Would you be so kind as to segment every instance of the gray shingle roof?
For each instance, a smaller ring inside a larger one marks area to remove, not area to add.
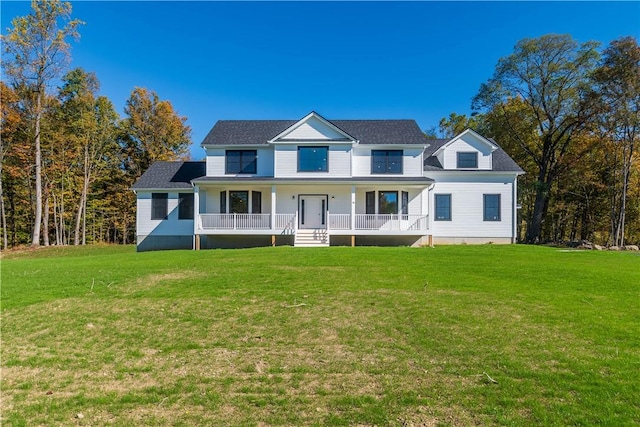
[[[413,144],[426,145],[427,141],[422,131],[414,120],[330,120],[332,124],[358,140],[362,144]],[[264,144],[291,126],[298,122],[298,120],[222,120],[217,122],[204,139],[201,145],[231,145]]]
[[[489,140],[499,148],[493,152],[492,167],[493,165],[492,171],[503,172],[524,172],[506,152],[492,139]],[[437,139],[426,141],[429,145],[424,152],[424,171],[440,171],[444,170],[437,158],[432,154],[452,139]]]
[[[152,164],[149,168],[136,182],[131,189],[192,189],[191,180],[204,176],[206,172],[206,165],[204,161],[193,162],[191,161],[159,161]]]

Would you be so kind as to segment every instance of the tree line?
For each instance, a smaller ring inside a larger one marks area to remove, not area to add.
[[[84,23],[71,17],[71,4],[55,1],[33,1],[31,14],[13,19],[12,26],[2,38],[4,75],[7,81],[0,82],[2,125],[0,140],[0,212],[3,249],[20,245],[83,244],[100,242],[131,243],[135,238],[135,196],[129,188],[154,160],[186,159],[191,140],[186,118],[179,115],[169,101],[161,100],[155,92],[141,87],[134,88],[125,104],[124,117],[120,116],[109,99],[99,94],[99,81],[95,73],[76,68],[67,71],[70,60],[70,39],[78,37],[78,28]]]
[[[526,172],[518,181],[518,199],[521,206],[518,231],[520,241],[532,243],[584,240],[615,246],[640,242],[640,158],[638,151],[640,124],[640,49],[634,37],[623,37],[613,41],[601,52],[597,42],[578,43],[569,35],[550,35],[518,41],[513,53],[499,60],[493,76],[482,85],[472,101],[472,115],[452,113],[438,123],[440,136],[451,137],[469,127],[498,142]]]
[[[4,72],[0,87],[2,114],[0,145],[0,217],[3,249],[20,245],[83,244],[100,242],[131,243],[135,240],[135,196],[129,188],[154,160],[186,159],[191,140],[190,128],[167,100],[161,100],[155,92],[139,87],[132,90],[121,118],[110,100],[99,94],[99,81],[95,73],[70,67],[70,39],[77,38],[83,22],[71,18],[71,4],[57,0],[33,1],[30,15],[15,18],[2,39]],[[518,194],[519,210],[518,240],[530,243],[582,239],[615,246],[640,242],[640,183],[638,145],[640,118],[640,49],[634,37],[621,37],[600,51],[598,42],[577,43],[570,35],[547,35],[519,41],[511,54],[499,60],[492,77],[482,84],[472,102],[472,115],[452,113],[428,132],[431,136],[452,137],[469,127],[494,140],[527,172],[519,178]]]

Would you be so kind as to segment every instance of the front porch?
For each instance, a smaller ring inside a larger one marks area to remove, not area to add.
[[[294,234],[298,228],[298,214],[242,214],[232,213],[230,214],[199,214],[197,219],[196,234]],[[428,233],[428,215],[376,214],[335,214],[327,213],[328,220],[324,227],[314,227],[318,229],[323,229],[332,234],[385,234],[391,232],[395,234],[399,232],[410,234],[422,235]]]

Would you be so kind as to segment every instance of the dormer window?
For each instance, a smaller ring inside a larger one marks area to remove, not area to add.
[[[478,152],[457,152],[457,169],[478,169]]]

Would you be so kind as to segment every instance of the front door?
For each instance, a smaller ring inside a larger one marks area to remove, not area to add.
[[[326,228],[326,224],[327,196],[300,196],[299,208],[300,220],[300,228],[307,229],[322,229]]]

